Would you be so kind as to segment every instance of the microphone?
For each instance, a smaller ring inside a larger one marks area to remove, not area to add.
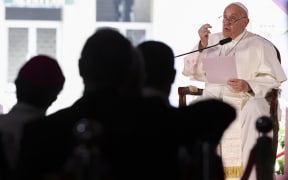
[[[232,41],[232,38],[230,37],[223,39],[218,42],[218,43],[211,46],[207,46],[207,47],[196,50],[182,54],[175,56],[175,58],[185,55],[196,52],[201,51],[205,49],[211,48],[218,45],[223,45]]]
[[[223,45],[232,41],[232,39],[233,38],[230,37],[220,40],[218,44]]]

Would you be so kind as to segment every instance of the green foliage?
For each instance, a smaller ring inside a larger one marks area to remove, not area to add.
[[[284,173],[284,156],[283,156],[279,158],[278,158],[276,162],[277,162],[275,166],[275,173],[279,175],[283,175]]]
[[[283,152],[285,148],[285,120],[281,120],[279,125],[280,127],[279,126],[278,139],[278,145],[277,154]],[[285,174],[284,173],[284,167],[285,159],[284,155],[276,159],[275,168],[275,173],[281,175]]]

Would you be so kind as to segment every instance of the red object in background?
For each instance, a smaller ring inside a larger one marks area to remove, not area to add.
[[[277,154],[276,157],[277,158],[278,158],[284,155],[285,154],[285,150],[283,150],[283,151]]]

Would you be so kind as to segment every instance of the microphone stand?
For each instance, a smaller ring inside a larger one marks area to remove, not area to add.
[[[218,45],[223,45],[232,41],[232,38],[230,37],[223,39],[218,42],[220,43],[218,43],[214,45],[213,45],[203,48],[196,50],[186,53],[178,55],[173,58],[175,58],[188,54],[193,53],[199,51],[201,51],[205,49],[211,48]]]
[[[189,52],[185,53],[175,56],[175,58],[185,55],[196,52],[201,51],[205,49],[211,48],[220,44],[221,43],[217,43],[217,44],[211,46],[207,46],[207,47],[196,50]]]

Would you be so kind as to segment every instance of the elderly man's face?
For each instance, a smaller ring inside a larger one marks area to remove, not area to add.
[[[226,37],[230,37],[233,39],[235,38],[244,31],[249,22],[249,20],[245,11],[240,7],[234,4],[231,4],[225,8],[223,16],[223,23],[222,27],[223,35]]]

